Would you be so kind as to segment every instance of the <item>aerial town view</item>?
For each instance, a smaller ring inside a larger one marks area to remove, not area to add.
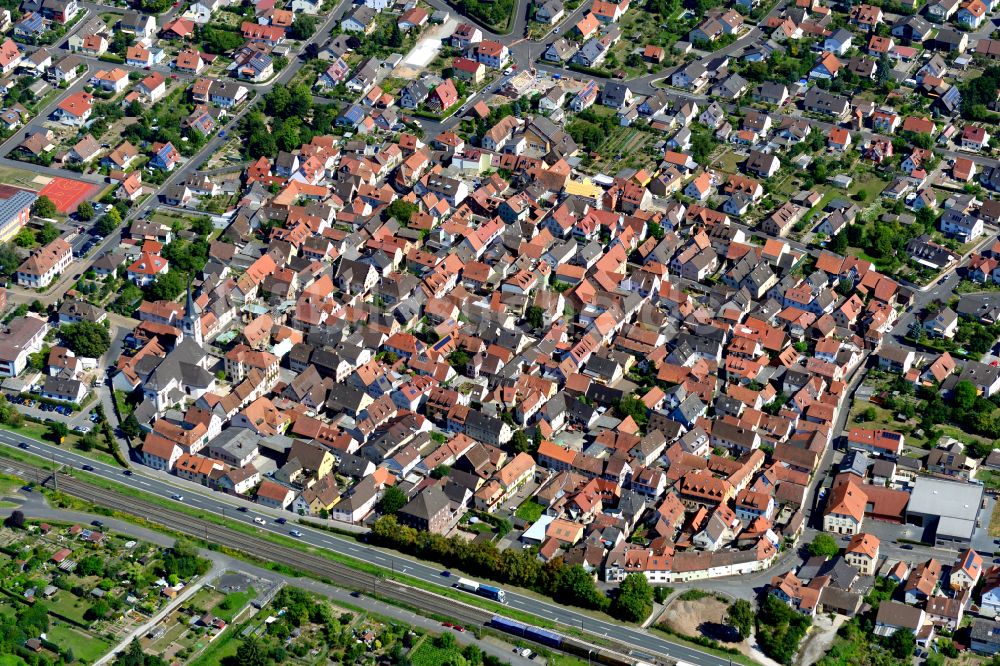
[[[994,0],[0,0],[0,666],[311,666],[343,664],[425,666],[1000,666],[1000,12]]]

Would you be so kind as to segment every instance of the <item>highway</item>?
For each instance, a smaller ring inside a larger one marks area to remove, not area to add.
[[[170,510],[60,475],[58,479],[59,489],[99,505],[148,518],[171,528],[214,541],[272,561],[317,572],[351,588],[371,590],[373,583],[380,594],[387,594],[430,612],[440,612],[467,622],[485,619],[484,612],[465,609],[450,599],[439,610],[434,597],[387,580],[380,580],[322,557],[254,538],[246,534]],[[251,510],[242,514],[236,509],[247,504],[233,497],[207,490],[200,492],[145,475],[140,467],[127,477],[120,467],[109,465],[70,451],[7,431],[0,431],[0,444],[13,449],[23,449],[56,463],[78,470],[88,464],[91,474],[164,498],[182,495],[184,504],[197,509],[254,525],[261,531],[287,536],[296,517],[290,512],[284,512],[290,525],[275,524],[272,514]],[[507,590],[507,606],[565,626],[576,628],[603,639],[616,641],[642,653],[709,666],[728,666],[730,661],[671,641],[638,628],[603,619],[530,595]],[[339,535],[294,524],[304,543],[370,563],[443,587],[451,587],[453,578],[443,576],[441,567],[367,545]],[[0,469],[9,468],[24,475],[23,464],[0,459]],[[263,526],[253,523],[255,516],[267,521]],[[470,595],[472,605],[480,598]],[[44,480],[28,477],[29,482]]]

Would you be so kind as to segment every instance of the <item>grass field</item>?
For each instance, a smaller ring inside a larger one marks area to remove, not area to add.
[[[0,666],[27,666],[26,662],[18,656],[14,655],[0,655]]]
[[[40,190],[48,180],[48,177],[44,177],[44,182],[36,182],[37,174],[27,170],[14,167],[4,166],[0,166],[0,183],[3,183],[36,191]]]
[[[991,515],[988,530],[988,534],[995,537],[1000,536],[1000,510],[995,504]]]
[[[257,595],[251,586],[247,591],[230,593],[217,605],[212,609],[212,613],[228,623],[232,622],[233,618]]]
[[[538,520],[544,512],[544,507],[536,502],[529,499],[520,505],[515,513],[516,517],[532,523]]]
[[[229,627],[211,644],[207,648],[198,658],[191,662],[189,666],[216,666],[228,657],[234,656],[239,648],[241,641],[238,635],[235,627]]]
[[[81,600],[70,592],[65,590],[59,590],[47,603],[50,610],[63,616],[82,624],[87,624],[83,617],[84,612],[89,608],[89,604]]]
[[[410,660],[413,666],[438,666],[446,663],[450,663],[452,659],[460,655],[460,651],[457,647],[448,649],[437,648],[429,637],[425,637],[422,643],[415,648],[410,656]]]
[[[55,624],[54,622],[47,633],[47,639],[65,649],[70,648],[77,661],[85,663],[92,663],[109,651],[112,645],[103,639],[87,634],[63,623]]]

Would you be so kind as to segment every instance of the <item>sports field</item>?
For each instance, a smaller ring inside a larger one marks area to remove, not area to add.
[[[74,212],[79,204],[86,199],[93,196],[99,190],[98,186],[86,182],[58,177],[53,178],[38,192],[39,196],[47,196],[53,203],[58,211],[63,214],[68,214]]]

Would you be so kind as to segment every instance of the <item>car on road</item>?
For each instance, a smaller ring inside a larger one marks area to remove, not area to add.
[[[94,471],[94,467],[88,464],[83,464],[81,468],[85,471],[90,471],[90,472]]]
[[[907,550],[913,550],[913,545],[907,544],[902,544],[901,546],[900,544],[900,549]]]
[[[102,521],[98,520],[92,520],[91,525],[95,527],[102,528],[104,527],[104,523]]]
[[[183,496],[179,494],[174,494],[170,497],[174,500],[178,501],[182,501],[183,500]]]
[[[275,520],[275,522],[282,525],[287,523],[287,519],[283,518],[284,517],[280,517]]]
[[[527,658],[531,654],[531,650],[528,648],[514,648],[514,652],[518,654],[522,657]]]
[[[454,625],[452,623],[448,622],[444,622],[443,621],[442,626],[448,628],[452,628]]]
[[[226,130],[221,130],[219,133],[219,138],[225,139],[227,135],[227,134]]]
[[[361,592],[359,591],[354,591],[350,593],[350,597],[351,596],[355,598],[360,598],[361,596]]]
[[[29,445],[28,444],[24,442],[20,442],[18,445],[19,448],[24,449],[28,449],[29,447]]]
[[[253,518],[253,522],[260,525],[266,525],[266,521],[262,518],[258,516]]]
[[[453,627],[456,631],[461,632],[465,632],[465,628],[459,625],[454,625]]]
[[[441,572],[441,576],[445,577],[449,577],[452,575],[450,571],[451,570],[445,570]]]
[[[297,538],[301,538],[303,535],[301,531],[296,529],[293,529],[288,533],[292,536]]]
[[[559,34],[560,31],[560,27],[558,26],[553,29],[553,34]]]
[[[126,476],[131,476],[133,475],[133,471],[129,469],[127,469],[123,471],[123,474]]]
[[[244,506],[240,506],[236,509],[240,512],[241,512],[245,513],[248,512],[248,508]]]

